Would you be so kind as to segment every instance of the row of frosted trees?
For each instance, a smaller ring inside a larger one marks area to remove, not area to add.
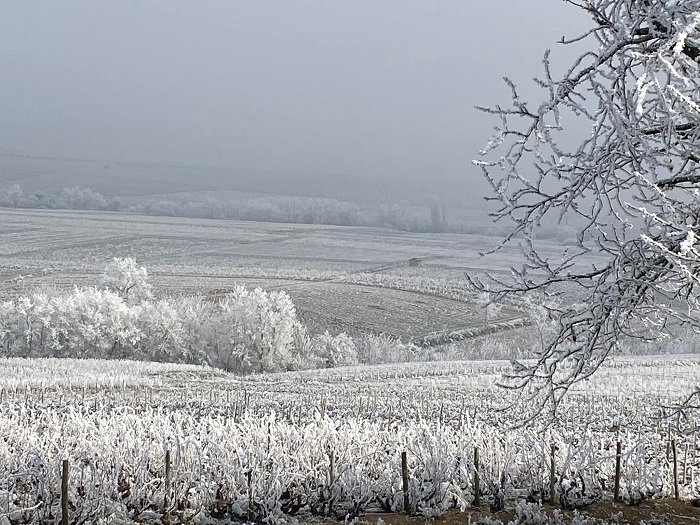
[[[304,368],[349,365],[357,363],[358,357],[354,341],[345,334],[310,336],[298,319],[294,304],[284,291],[251,290],[239,286],[223,297],[214,299],[199,297],[172,297],[156,298],[153,294],[145,270],[129,258],[118,258],[108,265],[102,277],[102,287],[75,288],[69,293],[36,292],[0,302],[0,355],[30,357],[67,357],[126,358],[158,361],[207,363],[238,373],[267,372]]]

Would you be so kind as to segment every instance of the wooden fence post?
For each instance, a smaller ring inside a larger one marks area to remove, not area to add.
[[[410,514],[409,482],[408,475],[407,455],[405,451],[401,452],[402,469],[403,491],[403,504],[405,514]]]
[[[616,450],[615,476],[614,483],[614,501],[618,501],[619,499],[620,480],[621,470],[621,441],[617,441]]]
[[[254,521],[253,498],[252,479],[252,469],[249,468],[246,474],[247,475],[248,489],[248,505],[247,518],[249,522]]]
[[[163,523],[166,525],[170,525],[170,510],[169,510],[171,502],[170,503],[171,481],[171,461],[170,450],[166,450],[165,457],[165,483],[164,506],[164,510]]]
[[[556,447],[553,443],[550,446],[550,495],[549,500],[550,504],[556,504],[555,485],[555,459]]]
[[[476,508],[480,506],[480,490],[479,481],[480,483],[479,474],[479,452],[478,447],[474,447],[474,474],[473,478],[474,496],[473,504]]]
[[[678,472],[678,468],[677,447],[675,439],[671,440],[671,445],[673,464],[673,469],[674,491],[674,496],[677,501],[679,498],[679,489]]]
[[[328,512],[329,516],[332,516],[333,508],[333,503],[332,488],[334,484],[335,478],[335,453],[333,449],[330,451],[329,458],[330,462],[329,469],[329,491],[330,499],[328,507]]]
[[[67,458],[62,461],[62,471],[61,494],[61,525],[68,525],[69,521],[68,514],[68,493],[69,471],[69,462]]]

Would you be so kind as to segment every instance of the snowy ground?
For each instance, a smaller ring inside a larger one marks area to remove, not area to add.
[[[18,293],[29,288],[97,284],[106,263],[114,257],[132,257],[148,269],[154,288],[162,293],[224,293],[235,285],[288,290],[301,315],[313,332],[344,331],[354,335],[367,331],[420,339],[430,335],[477,328],[485,325],[484,311],[476,305],[476,297],[455,289],[461,285],[466,290],[465,272],[508,272],[511,264],[518,264],[518,254],[513,248],[499,252],[498,257],[484,258],[478,254],[496,246],[497,239],[479,235],[411,234],[382,229],[149,217],[112,213],[28,210],[0,210],[0,292]],[[491,316],[490,321],[508,321],[522,317],[521,313],[506,308]],[[560,256],[565,247],[551,244],[546,253],[553,257]],[[421,268],[408,268],[408,259],[416,257],[422,259]]]

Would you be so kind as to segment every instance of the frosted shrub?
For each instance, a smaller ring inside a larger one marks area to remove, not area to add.
[[[321,360],[314,352],[311,335],[310,337],[306,326],[299,322],[294,326],[293,333],[293,346],[295,350],[295,358],[290,364],[290,370],[300,370],[318,368],[321,366]]]
[[[366,334],[359,339],[357,345],[357,349],[359,361],[364,364],[396,363],[401,362],[409,362],[415,360],[421,353],[421,349],[412,343],[402,343],[399,339],[395,339],[385,335],[380,335]]]
[[[80,357],[118,357],[123,350],[132,346],[140,339],[140,333],[135,312],[131,310],[120,296],[108,290],[101,290],[94,288],[81,289],[76,287],[71,294],[64,296],[56,296],[47,301],[45,296],[38,294],[28,299],[33,303],[37,312],[44,311],[40,319],[41,331],[37,333],[39,345],[38,354],[45,355]],[[33,354],[30,347],[29,354]]]
[[[44,356],[115,357],[121,347],[134,342],[140,337],[134,314],[119,296],[107,290],[75,288],[71,294],[53,297],[39,293],[21,297],[13,301],[0,304],[0,340],[2,344],[2,354],[10,356]]]
[[[17,310],[14,303],[11,301],[0,302],[0,343],[2,343],[2,348],[0,348],[0,354],[5,355],[10,355],[10,348],[13,342],[13,337],[16,333],[16,328],[18,324],[17,315]]]
[[[186,345],[184,338],[182,322],[176,310],[169,301],[161,300],[157,301],[143,301],[134,310],[138,316],[139,330],[144,336],[133,357],[159,361],[180,361],[185,360],[186,352]]]
[[[282,291],[267,292],[259,288],[250,290],[238,285],[232,293],[219,302],[218,308],[222,323],[219,336],[224,338],[225,347],[219,346],[218,364],[231,371],[246,373],[251,372],[270,372],[286,370],[291,366],[296,327],[299,323],[294,305],[288,295]]]
[[[357,349],[352,338],[345,333],[341,333],[336,336],[331,336],[327,330],[325,333],[315,336],[312,340],[312,351],[317,356],[321,366],[328,368],[343,366],[350,366],[358,363]]]
[[[217,342],[216,335],[219,329],[218,324],[220,320],[216,311],[216,303],[205,300],[200,297],[180,297],[175,304],[180,319],[185,346],[184,351],[189,361],[199,363],[212,361],[212,356],[217,355],[216,346]]]
[[[88,210],[104,210],[108,208],[108,203],[103,195],[88,188],[75,186],[76,187],[67,187],[62,189],[60,194],[56,203],[56,207],[69,209]]]

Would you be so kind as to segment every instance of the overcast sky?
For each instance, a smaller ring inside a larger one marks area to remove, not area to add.
[[[129,160],[295,172],[382,177],[393,180],[431,178],[440,181],[464,180],[473,170],[469,163],[485,142],[494,122],[474,111],[473,105],[509,101],[501,80],[503,74],[523,82],[540,73],[544,49],[559,48],[554,56],[571,57],[571,53],[555,42],[563,35],[572,36],[589,23],[584,14],[560,0],[281,1],[142,1],[54,0],[2,3],[0,21],[0,153],[22,153],[110,160]]]

